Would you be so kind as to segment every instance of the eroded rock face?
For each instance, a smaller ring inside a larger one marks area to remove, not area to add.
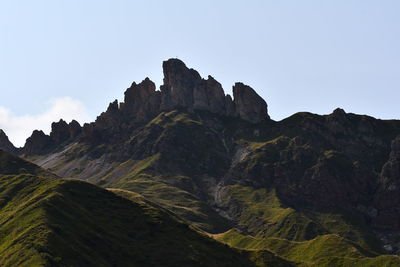
[[[250,122],[259,122],[268,118],[266,103],[249,87],[242,84],[237,85],[237,99],[233,100],[230,96],[225,94],[221,84],[211,76],[206,79],[202,78],[197,71],[189,68],[181,61],[177,59],[169,59],[163,63],[164,82],[161,87],[161,91],[157,91],[154,83],[148,78],[137,84],[134,82],[131,87],[126,90],[124,102],[120,103],[116,102],[111,103],[106,112],[104,112],[97,118],[95,128],[104,129],[111,128],[125,122],[144,122],[150,120],[163,111],[169,111],[182,108],[189,111],[202,110],[225,116],[236,116]]]
[[[220,83],[211,76],[206,80],[202,78],[197,71],[187,68],[183,62],[177,59],[171,59],[163,63],[164,77],[164,84],[161,88],[162,93],[161,110],[168,110],[176,108],[186,108],[190,110],[206,110],[215,113],[228,116],[237,116],[249,122],[256,123],[269,119],[266,102],[250,87],[240,83],[235,84],[234,89],[234,101],[228,96],[226,96]]]
[[[176,108],[193,108],[194,104],[194,92],[196,89],[196,104],[201,106],[201,102],[206,102],[206,100],[202,98],[205,96],[201,94],[204,89],[200,88],[201,86],[201,77],[196,71],[192,69],[188,69],[185,64],[181,61],[177,59],[171,59],[163,62],[164,83],[161,88],[162,96],[162,110],[170,110]]]
[[[82,133],[82,128],[80,124],[76,120],[72,120],[69,124],[68,126],[69,128],[70,137],[72,138],[76,138],[78,136]]]
[[[39,130],[35,130],[32,134],[26,141],[25,145],[19,152],[26,155],[38,155],[49,152],[58,147],[67,145],[70,141],[75,140],[82,134],[82,128],[79,123],[75,120],[71,121],[69,124],[62,119],[58,122],[52,123],[52,129],[50,135],[46,135],[43,131]]]
[[[117,126],[120,122],[122,114],[119,108],[119,105],[117,100],[113,101],[115,102],[110,103],[106,111],[102,113],[97,117],[95,123],[91,126],[100,129],[104,129],[111,128]],[[89,133],[91,131],[87,129],[87,128],[89,124],[85,124],[84,127],[84,131],[85,135]]]
[[[60,121],[56,123],[52,123],[50,137],[54,143],[60,144],[69,139],[70,137],[70,131],[69,126],[64,120],[60,119]]]
[[[208,79],[206,80],[206,84],[208,100],[208,110],[214,113],[223,114],[228,115],[226,111],[225,100],[225,94],[221,84],[217,81],[211,76],[208,76]]]
[[[51,145],[51,140],[50,136],[46,135],[43,131],[35,130],[32,134],[26,141],[23,151],[24,154],[35,155],[41,154],[45,152],[47,148]]]
[[[400,228],[400,136],[399,136],[393,140],[391,146],[391,151],[389,159],[384,165],[381,172],[379,182],[379,187],[376,200],[376,207],[379,213],[376,219],[377,224],[380,225],[390,226],[394,228]]]
[[[156,87],[154,83],[148,78],[147,78],[137,85],[134,81],[131,87],[126,90],[125,95],[124,103],[121,109],[125,116],[136,121],[141,121],[148,120],[156,116],[160,111],[161,95],[159,91],[156,91]]]
[[[267,103],[250,87],[241,83],[236,83],[233,88],[234,101],[235,105],[236,112],[240,118],[253,123],[257,123],[267,119],[269,119],[267,108]]]
[[[0,129],[0,149],[10,153],[15,153],[17,152],[17,148],[11,143],[8,137],[4,131]]]

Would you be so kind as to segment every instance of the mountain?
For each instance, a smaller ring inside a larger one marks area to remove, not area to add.
[[[206,79],[177,59],[170,59],[163,63],[164,82],[159,91],[148,77],[139,84],[133,83],[125,92],[124,102],[115,101],[93,122],[82,126],[75,121],[68,123],[62,120],[53,124],[50,136],[36,130],[27,140],[25,146],[15,153],[62,177],[75,177],[116,192],[132,192],[140,195],[143,199],[189,224],[192,229],[206,234],[218,241],[251,254],[250,259],[259,266],[268,265],[271,259],[287,264],[306,266],[336,266],[341,264],[364,266],[398,266],[400,250],[400,191],[400,121],[376,119],[370,116],[348,113],[338,108],[328,115],[320,115],[304,112],[295,114],[281,121],[274,121],[269,117],[267,103],[250,87],[242,83],[234,83],[232,97],[225,94],[220,83],[210,76]]]

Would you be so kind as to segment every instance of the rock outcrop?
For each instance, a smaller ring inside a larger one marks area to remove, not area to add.
[[[225,100],[225,95],[221,84],[209,75],[207,80],[202,78],[197,71],[187,68],[183,62],[177,59],[171,59],[163,63],[164,83],[161,87],[162,102],[161,103],[161,110],[169,110],[177,108],[186,108],[190,110],[205,110],[222,115],[226,115]]]
[[[164,83],[161,87],[162,98],[161,109],[164,110],[170,110],[176,108],[186,108],[191,109],[194,105],[194,91],[200,91],[201,84],[201,79],[200,75],[196,71],[192,69],[188,69],[185,64],[181,61],[176,59],[170,59],[170,60],[163,62]],[[196,92],[196,104],[201,106],[202,101],[206,102],[203,95],[200,95],[200,92]]]
[[[52,129],[50,135],[46,135],[43,131],[35,130],[32,134],[26,141],[25,146],[21,150],[22,154],[29,155],[38,155],[49,152],[51,150],[58,147],[58,146],[67,144],[69,140],[70,141],[78,137],[82,132],[82,128],[79,123],[75,120],[71,121],[69,124],[60,118],[60,121],[52,123]]]
[[[80,124],[76,120],[72,120],[68,125],[70,138],[75,138],[81,134],[82,132],[82,128]]]
[[[177,108],[185,108],[189,110],[206,110],[218,114],[228,116],[237,116],[244,120],[253,123],[257,123],[269,119],[266,102],[250,87],[241,83],[234,84],[234,98],[233,102],[229,95],[225,96],[224,91],[220,83],[211,76],[206,80],[202,78],[197,71],[187,68],[183,62],[177,59],[171,59],[163,63],[164,83],[161,87],[161,110],[169,110]]]
[[[75,120],[72,120],[69,124],[63,120],[61,118],[60,121],[56,123],[52,123],[52,129],[50,134],[50,138],[53,145],[59,145],[67,141],[77,137],[81,134],[82,130],[82,128],[79,123]]]
[[[233,87],[233,91],[235,107],[237,115],[241,118],[245,120],[253,123],[257,123],[264,120],[269,119],[267,107],[267,103],[250,87],[241,83],[236,83]]]
[[[241,83],[237,83],[234,87],[234,99],[229,95],[225,95],[224,91],[221,84],[211,76],[204,80],[197,71],[189,68],[180,60],[176,59],[169,59],[163,63],[164,81],[158,92],[154,83],[148,78],[137,84],[134,82],[125,92],[124,102],[120,103],[116,100],[110,104],[107,110],[98,116],[94,124],[88,124],[84,126],[84,133],[92,135],[101,130],[120,128],[121,125],[130,125],[148,121],[155,117],[162,111],[170,111],[176,109],[185,109],[191,112],[198,110],[202,110],[224,116],[238,117],[252,123],[257,123],[269,119],[266,102],[250,87]]]
[[[0,149],[5,151],[11,153],[15,154],[16,153],[18,149],[11,143],[8,137],[4,131],[0,129]]]
[[[85,135],[91,132],[94,129],[88,129],[94,127],[94,125],[99,129],[105,129],[112,128],[119,124],[121,122],[122,118],[122,117],[119,105],[118,100],[113,101],[115,102],[110,103],[106,111],[101,113],[96,119],[97,120],[93,123],[89,124],[88,123],[84,124],[83,131]]]
[[[51,130],[52,128],[50,135],[51,140],[55,143],[60,144],[69,139],[70,137],[70,133],[69,126],[64,120],[60,119],[59,122],[53,122],[51,126]]]
[[[41,154],[46,152],[48,148],[51,144],[51,140],[50,136],[46,135],[43,131],[35,130],[32,134],[26,141],[25,145],[23,148],[23,154],[32,155],[36,155]]]
[[[124,102],[121,107],[121,110],[126,117],[135,121],[143,121],[148,120],[156,116],[160,112],[161,94],[159,91],[156,91],[156,87],[154,83],[148,78],[147,78],[138,84],[134,83],[125,91],[125,95]]]

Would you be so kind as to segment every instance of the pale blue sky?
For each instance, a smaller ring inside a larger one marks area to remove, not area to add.
[[[14,142],[20,145],[37,120],[48,132],[47,121],[62,116],[69,119],[75,116],[82,121],[94,119],[114,99],[122,100],[125,89],[134,81],[139,82],[147,76],[160,85],[162,78],[161,62],[172,57],[177,57],[185,61],[188,66],[196,69],[204,76],[210,74],[222,83],[226,92],[230,93],[232,84],[237,81],[241,81],[253,87],[268,102],[270,115],[274,120],[279,120],[299,111],[307,111],[323,114],[330,113],[335,107],[342,107],[347,111],[375,116],[381,118],[400,118],[400,1],[379,0],[331,0],[217,1],[176,1],[70,0],[0,0],[0,128],[5,128]],[[67,108],[73,101],[74,113]],[[54,102],[62,107],[55,112]],[[65,108],[59,103],[66,99]]]

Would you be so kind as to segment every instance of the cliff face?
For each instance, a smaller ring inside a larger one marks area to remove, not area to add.
[[[116,102],[111,103],[106,112],[102,113],[91,127],[105,129],[115,127],[122,123],[129,124],[142,123],[150,120],[163,111],[171,111],[175,109],[182,109],[190,112],[201,111],[206,111],[223,116],[238,117],[251,123],[258,123],[269,119],[266,102],[250,87],[240,83],[235,84],[234,89],[234,99],[225,94],[221,84],[211,76],[204,80],[195,70],[187,68],[183,62],[177,59],[171,59],[163,62],[164,81],[160,91],[157,91],[154,83],[148,78],[137,84],[134,82],[125,92],[124,102],[120,103]]]
[[[162,97],[161,110],[170,110],[183,107],[192,110],[205,110],[214,113],[227,116],[237,116],[244,120],[253,123],[258,123],[269,118],[267,111],[267,104],[252,88],[241,83],[236,83],[233,88],[234,96],[233,102],[229,96],[225,96],[224,91],[220,83],[211,76],[206,80],[200,77],[197,71],[192,69],[188,69],[182,61],[175,59],[171,59],[163,63],[164,77],[164,84],[161,88]]]
[[[267,103],[250,87],[241,83],[236,83],[233,88],[234,101],[236,113],[239,117],[249,122],[256,123],[264,120],[269,119],[267,108]]]

